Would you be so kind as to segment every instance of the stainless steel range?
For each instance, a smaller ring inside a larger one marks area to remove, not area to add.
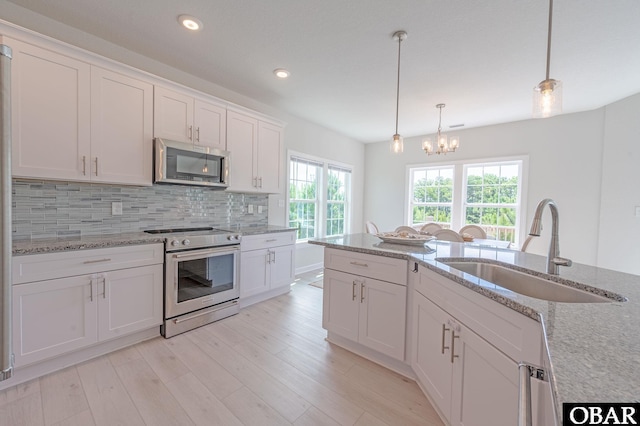
[[[165,235],[164,324],[160,327],[163,337],[168,338],[192,329],[235,314],[239,312],[238,268],[240,234],[226,230],[209,227],[198,228],[166,229],[148,230],[144,232]]]

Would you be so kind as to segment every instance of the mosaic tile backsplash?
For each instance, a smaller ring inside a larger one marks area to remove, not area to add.
[[[268,225],[268,195],[233,193],[194,186],[156,185],[149,187],[124,187],[100,184],[26,180],[14,179],[12,193],[12,228],[14,240],[88,236],[129,232],[158,228],[200,226],[228,227],[234,225],[248,226],[253,225]],[[112,202],[122,202],[122,215],[112,215]],[[254,205],[254,214],[248,214],[248,205]],[[258,206],[263,206],[262,213],[258,213]]]

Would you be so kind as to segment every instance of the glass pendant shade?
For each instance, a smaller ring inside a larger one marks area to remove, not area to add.
[[[427,138],[422,141],[422,148],[429,156],[433,151],[433,143],[431,139],[429,138]]]
[[[449,142],[449,149],[454,153],[459,146],[460,142],[460,138],[458,137],[451,137],[451,138]]]
[[[544,118],[553,116],[562,113],[562,81],[550,79],[543,81],[533,89],[533,118]]]
[[[390,152],[395,154],[404,152],[403,151],[403,138],[400,134],[395,134],[392,139],[390,143]]]

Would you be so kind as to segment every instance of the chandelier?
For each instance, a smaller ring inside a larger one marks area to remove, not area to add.
[[[441,103],[436,105],[439,110],[439,122],[437,132],[435,146],[430,138],[423,139],[422,148],[427,155],[438,154],[445,154],[448,152],[455,152],[460,143],[460,137],[452,137],[449,139],[446,135],[441,133],[441,120],[442,110],[445,106],[445,104]]]
[[[393,34],[393,39],[398,41],[398,60],[397,87],[396,105],[395,128],[395,133],[392,138],[390,145],[390,151],[397,154],[403,152],[403,140],[402,136],[398,132],[398,122],[399,100],[400,71],[400,63],[401,45],[402,41],[407,38],[407,33],[404,31],[398,31]]]
[[[533,118],[545,118],[562,113],[562,81],[551,79],[549,78],[550,64],[551,38],[552,26],[553,4],[553,0],[549,0],[548,36],[546,66],[546,78],[534,88],[533,105]]]

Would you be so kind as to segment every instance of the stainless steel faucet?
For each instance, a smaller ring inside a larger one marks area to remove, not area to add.
[[[558,209],[555,203],[552,199],[544,199],[537,205],[529,235],[534,236],[540,236],[540,232],[542,227],[542,216],[545,206],[549,206],[552,218],[552,232],[547,262],[547,274],[559,275],[559,266],[571,266],[572,262],[570,259],[559,257],[559,220]]]

